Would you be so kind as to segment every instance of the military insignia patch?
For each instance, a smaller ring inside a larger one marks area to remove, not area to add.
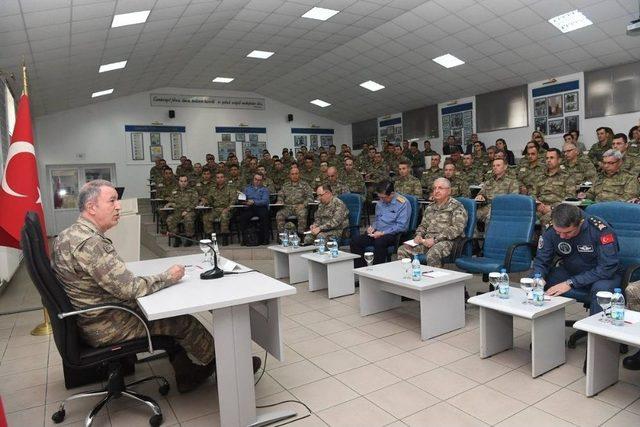
[[[608,234],[604,234],[600,237],[600,241],[602,245],[610,244],[614,242],[615,242],[615,238],[613,234],[611,233],[606,233]]]
[[[540,249],[542,249],[544,246],[544,240],[542,236],[540,236],[539,239],[537,248]]]
[[[558,245],[558,251],[563,254],[568,255],[566,254],[570,254],[572,249],[570,244],[566,242],[560,242]]]

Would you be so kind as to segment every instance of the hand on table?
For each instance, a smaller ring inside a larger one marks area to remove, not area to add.
[[[185,271],[185,269],[184,265],[174,265],[165,271],[169,274],[171,283],[175,283],[179,281],[184,275]]]
[[[571,286],[565,282],[561,282],[561,283],[555,285],[549,288],[545,293],[548,295],[552,296],[556,296],[561,295],[567,292],[571,289]]]

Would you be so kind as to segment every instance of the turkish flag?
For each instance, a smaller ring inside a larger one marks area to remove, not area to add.
[[[20,99],[16,119],[16,123],[9,147],[0,190],[0,246],[6,246],[20,249],[20,231],[23,226],[26,213],[33,210],[39,217],[42,228],[43,235],[46,236],[46,232],[36,162],[29,102],[28,96],[23,94]]]

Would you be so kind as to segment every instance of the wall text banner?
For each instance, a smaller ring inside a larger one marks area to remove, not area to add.
[[[152,93],[150,96],[150,106],[175,107],[196,107],[209,108],[234,109],[265,110],[265,98],[259,98],[232,97],[222,96],[183,95],[175,94],[156,94]]]

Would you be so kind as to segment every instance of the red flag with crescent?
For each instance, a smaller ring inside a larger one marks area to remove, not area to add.
[[[16,119],[16,123],[9,147],[0,190],[0,246],[6,246],[20,249],[20,233],[27,211],[36,211],[41,223],[43,233],[46,237],[46,231],[36,162],[29,102],[28,96],[23,94],[20,99]]]

